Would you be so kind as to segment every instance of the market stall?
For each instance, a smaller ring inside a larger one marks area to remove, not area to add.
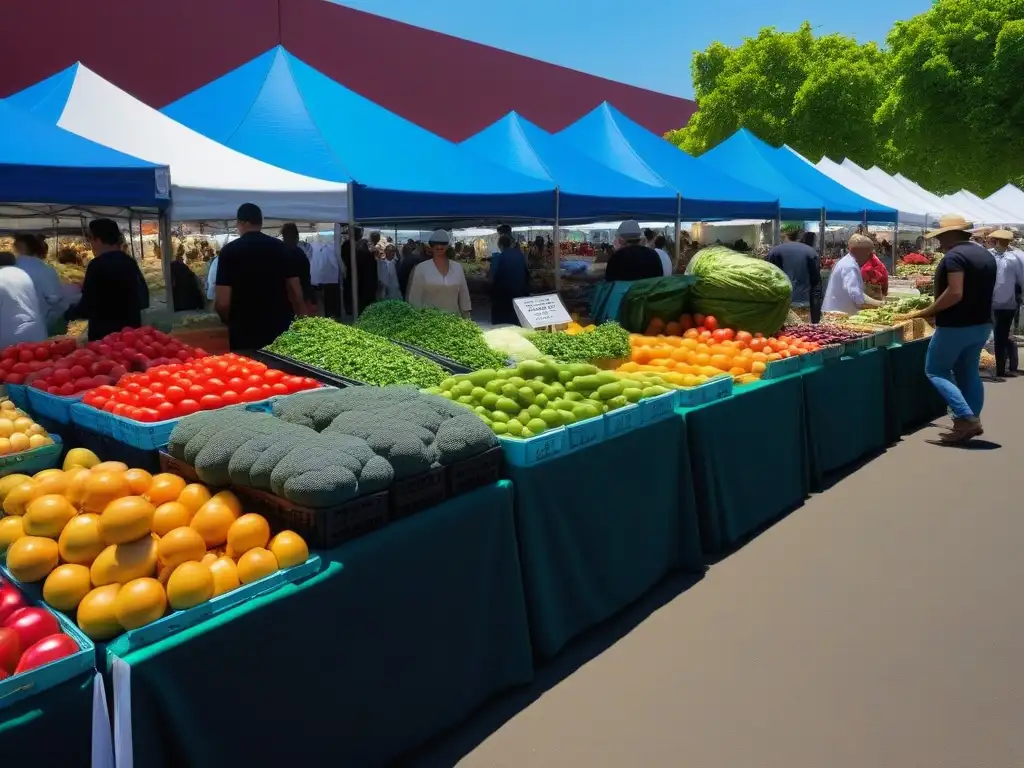
[[[6,761],[75,768],[87,768],[104,764],[93,762],[93,742],[94,673],[86,673],[58,686],[51,688],[6,708],[0,708],[0,742]],[[103,713],[103,723],[107,722]]]

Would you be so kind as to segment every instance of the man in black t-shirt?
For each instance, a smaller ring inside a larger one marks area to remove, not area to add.
[[[287,329],[295,315],[305,313],[299,270],[283,242],[262,232],[263,215],[256,204],[246,203],[238,207],[237,226],[240,237],[224,246],[220,251],[216,280],[215,310],[229,328],[229,345],[232,351],[259,349],[269,344]]]
[[[984,399],[984,393],[979,371],[980,353],[991,332],[992,297],[997,275],[997,267],[993,255],[982,246],[971,241],[970,224],[960,215],[947,215],[940,219],[939,228],[926,234],[928,238],[936,238],[944,255],[935,272],[935,301],[927,308],[913,315],[922,318],[935,318],[936,330],[929,343],[925,364],[926,375],[947,402],[954,415],[952,430],[941,437],[943,442],[952,444],[965,442],[983,433],[980,417]]]
[[[797,307],[812,307],[812,299],[820,293],[821,279],[817,252],[801,240],[802,228],[788,228],[783,232],[786,240],[770,249],[765,259],[783,271],[790,280],[792,287],[791,305]]]
[[[311,270],[310,257],[300,242],[297,224],[288,222],[281,227],[281,238],[287,249],[289,257],[294,263],[294,268],[297,272],[300,282],[303,299],[306,305],[316,307],[316,297],[311,284]]]
[[[629,220],[621,223],[618,228],[617,234],[620,247],[610,257],[607,264],[605,276],[606,281],[630,281],[663,276],[663,270],[660,258],[655,250],[643,244],[644,234],[636,220]]]

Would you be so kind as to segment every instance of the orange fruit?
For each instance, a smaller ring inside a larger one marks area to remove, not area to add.
[[[177,500],[186,485],[185,480],[178,476],[168,473],[160,473],[153,478],[146,496],[151,503],[158,506],[165,503]]]
[[[172,530],[181,527],[189,525],[192,515],[190,509],[182,503],[176,501],[162,504],[156,508],[151,528],[153,532],[162,537]]]
[[[265,548],[270,538],[270,527],[265,518],[260,515],[251,513],[242,515],[232,523],[228,531],[227,538],[228,545],[236,555],[241,555],[253,548]]]
[[[242,504],[236,495],[230,491],[220,491],[212,497],[213,500],[217,500],[223,503],[233,511],[236,517],[242,514]]]
[[[214,547],[222,545],[227,541],[227,535],[230,528],[238,516],[222,499],[212,498],[199,509],[190,522],[190,527],[198,532],[206,543],[207,547]]]
[[[64,495],[72,477],[59,469],[55,469],[35,474],[34,479],[37,485],[37,496],[56,494]]]
[[[238,576],[237,566],[234,560],[226,556],[216,557],[209,567],[213,575],[214,583],[214,597],[223,594],[239,587],[241,583]]]
[[[77,616],[77,622],[80,629],[92,640],[108,640],[121,633],[122,628],[117,619],[115,611],[116,598],[121,588],[120,584],[115,583],[97,587],[90,591],[78,605]]]
[[[163,617],[167,606],[167,597],[163,586],[155,578],[143,577],[125,583],[117,594],[114,603],[115,615],[120,626],[126,630],[132,630],[149,624]]]
[[[214,577],[209,567],[199,562],[189,561],[181,564],[173,569],[167,581],[166,592],[171,607],[175,610],[182,610],[193,607],[209,600],[213,597],[215,592]]]
[[[766,368],[765,362],[756,361],[751,364],[751,373],[758,375],[763,374]]]
[[[99,525],[99,516],[91,513],[84,513],[76,516],[69,521],[62,531],[58,540],[58,547],[60,558],[68,563],[90,565],[106,546],[100,534]]]
[[[84,484],[82,503],[82,511],[99,514],[103,512],[107,505],[116,499],[130,495],[131,491],[130,487],[122,472],[100,471],[93,470],[89,474]]]
[[[170,531],[162,537],[157,546],[157,551],[160,562],[164,565],[173,569],[182,563],[190,561],[201,561],[206,553],[206,544],[201,535],[193,529],[187,526],[177,528]]]
[[[130,487],[133,495],[140,496],[144,495],[148,490],[153,478],[151,474],[145,470],[141,469],[129,469],[124,476]]]
[[[190,516],[195,514],[205,503],[211,499],[211,495],[208,489],[204,485],[197,483],[192,483],[185,486],[176,500],[188,509]]]
[[[267,576],[279,570],[279,565],[273,553],[263,548],[254,548],[243,554],[237,561],[238,578],[242,584],[251,583]]]
[[[128,471],[129,467],[125,463],[116,461],[106,461],[95,465],[92,469],[97,472],[116,472],[123,473]]]
[[[47,603],[58,610],[68,613],[74,612],[84,597],[91,591],[92,587],[89,568],[83,565],[73,564],[62,564],[49,573],[43,585],[43,597]]]
[[[30,502],[23,517],[24,534],[31,536],[42,536],[57,539],[69,521],[77,515],[77,511],[74,507],[64,496],[57,494],[49,494],[38,497]]]
[[[23,515],[29,503],[39,495],[38,490],[38,483],[33,480],[27,480],[17,485],[6,494],[3,501],[3,512],[7,515]]]
[[[111,501],[105,508],[99,518],[99,531],[106,544],[124,544],[139,540],[149,535],[156,508],[142,496],[125,496]]]
[[[292,531],[286,530],[279,533],[272,538],[267,547],[277,560],[279,567],[283,569],[292,567],[305,562],[309,556],[308,546],[301,536]]]

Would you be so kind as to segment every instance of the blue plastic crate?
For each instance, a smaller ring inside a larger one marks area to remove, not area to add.
[[[29,405],[27,390],[26,385],[12,384],[7,384],[3,386],[8,397],[19,409],[27,409]]]
[[[96,660],[95,647],[91,640],[80,631],[69,618],[60,613],[51,610],[55,615],[64,633],[72,637],[79,646],[79,650],[71,655],[29,671],[0,680],[0,711],[30,696],[55,687],[84,674],[94,672],[96,668]]]
[[[723,375],[716,377],[697,387],[684,388],[676,390],[676,407],[692,407],[726,398],[732,395],[734,382],[732,376]]]
[[[82,400],[84,393],[63,397],[50,394],[42,390],[32,387],[27,387],[29,407],[33,413],[50,419],[59,424],[71,424],[71,407]]]
[[[630,404],[604,414],[606,433],[606,438],[611,438],[615,436],[635,429],[641,426],[640,410],[638,406],[634,404]]]
[[[82,427],[98,434],[113,437],[111,433],[112,423],[105,412],[80,402],[71,407],[71,422],[76,425]]]
[[[53,434],[49,434],[54,443],[42,447],[0,457],[0,477],[16,473],[31,475],[46,469],[57,467],[60,463],[63,450],[63,445],[60,436]]]
[[[603,415],[571,423],[565,427],[566,437],[566,453],[583,449],[603,441],[606,435],[606,425]]]
[[[637,404],[640,412],[640,423],[646,425],[667,418],[673,417],[677,401],[677,393],[673,390],[667,393],[653,397],[641,399]]]
[[[534,437],[524,439],[503,436],[499,436],[499,441],[504,451],[506,460],[512,465],[525,467],[535,465],[551,459],[566,452],[566,433],[565,428],[559,427],[545,432]]]
[[[768,380],[780,378],[797,373],[801,370],[801,365],[800,356],[792,356],[790,357],[768,362],[764,373],[763,378]]]

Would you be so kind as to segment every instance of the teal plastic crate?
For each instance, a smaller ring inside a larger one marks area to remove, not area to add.
[[[767,363],[763,378],[768,380],[780,378],[797,373],[801,370],[801,365],[800,356],[791,356],[791,357],[769,362]]]
[[[566,437],[566,452],[573,452],[604,441],[606,436],[606,424],[603,415],[575,422],[565,427]]]
[[[79,650],[71,655],[29,671],[0,680],[0,711],[28,697],[60,685],[82,675],[96,672],[96,656],[95,647],[91,640],[82,633],[69,618],[60,613],[50,609],[57,619],[64,633],[70,636],[79,645]],[[31,601],[37,605],[39,601]]]
[[[606,435],[609,439],[623,433],[639,428],[641,424],[640,409],[636,404],[630,404],[604,414]]]
[[[704,384],[696,387],[684,388],[676,390],[676,407],[693,407],[726,398],[732,395],[734,383],[732,376],[723,375],[712,379]]]
[[[49,434],[54,443],[42,447],[0,457],[0,477],[16,473],[31,475],[46,469],[57,467],[60,463],[63,451],[63,444],[60,436],[53,434]]]
[[[895,332],[892,328],[888,330],[880,331],[873,335],[873,347],[889,347],[895,340]]]
[[[866,351],[869,347],[868,337],[863,337],[843,343],[843,356],[860,354],[861,352]]]
[[[824,362],[824,353],[820,350],[805,353],[799,356],[801,370],[806,370],[822,366]]]
[[[47,418],[59,424],[71,424],[71,407],[82,400],[84,393],[63,397],[50,394],[42,390],[32,387],[27,387],[28,405],[33,414]]]
[[[27,388],[25,385],[13,384],[7,384],[3,386],[4,392],[17,407],[24,410],[29,407]]]
[[[644,398],[637,402],[640,415],[640,423],[644,425],[668,418],[674,417],[677,400],[676,390],[654,397]]]
[[[839,344],[833,344],[822,347],[819,351],[822,356],[823,363],[827,364],[836,362],[840,359],[844,351],[843,345]]]
[[[506,461],[515,466],[527,467],[538,464],[564,454],[566,450],[566,431],[564,427],[559,427],[545,432],[534,437],[524,439],[503,436],[499,436],[499,441],[504,451]]]

